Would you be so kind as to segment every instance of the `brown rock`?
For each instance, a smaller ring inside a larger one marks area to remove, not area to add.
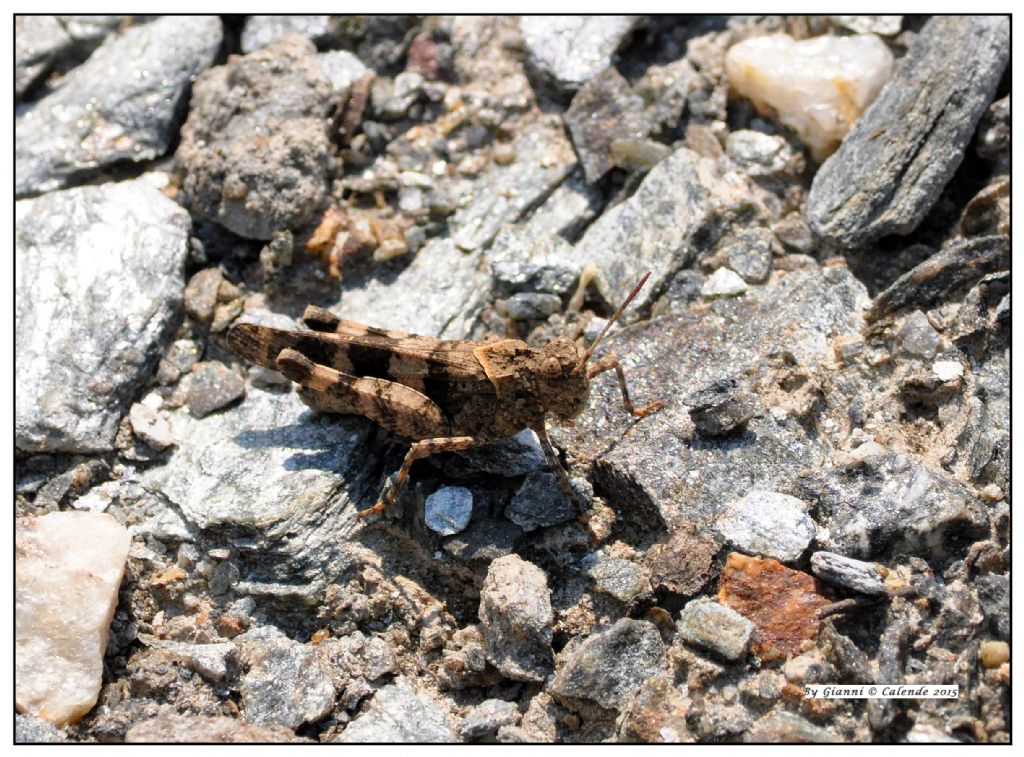
[[[719,602],[735,610],[751,621],[756,626],[752,651],[766,661],[784,659],[798,653],[803,642],[816,637],[819,625],[819,610],[832,601],[818,593],[818,583],[811,575],[787,568],[775,560],[749,557],[735,552],[729,554],[720,578],[718,598]]]
[[[671,675],[659,674],[644,682],[634,698],[624,716],[619,737],[620,741],[651,743],[682,743],[694,741],[685,722],[690,700],[672,685]]]
[[[277,725],[256,725],[231,717],[184,716],[169,712],[163,712],[155,718],[138,723],[129,729],[125,737],[125,743],[254,743],[277,742],[302,742],[307,740],[296,736],[290,729]]]
[[[712,576],[712,561],[718,550],[717,544],[712,540],[698,535],[696,526],[686,521],[681,521],[675,527],[667,543],[655,545],[648,550],[645,561],[645,565],[650,573],[650,579],[654,589],[662,589],[686,596],[691,596],[697,593]]]

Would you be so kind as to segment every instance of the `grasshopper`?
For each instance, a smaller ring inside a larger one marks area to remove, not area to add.
[[[619,360],[610,353],[587,365],[599,342],[648,280],[649,272],[620,306],[589,348],[581,352],[572,340],[560,337],[538,350],[515,338],[492,341],[446,340],[376,328],[340,319],[326,310],[308,305],[301,320],[310,331],[289,331],[248,323],[236,324],[228,334],[228,344],[238,355],[279,372],[301,385],[300,398],[315,411],[361,415],[399,436],[413,440],[392,487],[386,485],[375,505],[357,514],[360,519],[385,510],[398,497],[414,461],[441,452],[458,451],[513,435],[526,428],[534,430],[561,489],[580,505],[547,435],[545,422],[548,415],[567,423],[579,415],[587,403],[591,378],[612,369],[616,372],[626,410],[641,418],[665,405],[661,401],[636,409],[630,398]]]

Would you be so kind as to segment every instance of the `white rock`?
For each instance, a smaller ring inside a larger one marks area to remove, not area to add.
[[[816,529],[814,521],[808,516],[805,504],[797,498],[778,492],[753,490],[739,500],[729,505],[721,515],[715,525],[716,530],[729,542],[748,554],[760,554],[786,563],[798,559],[815,535]]]
[[[796,131],[811,150],[814,158],[819,161],[831,154],[859,116],[875,98],[892,73],[893,57],[887,46],[876,36],[871,34],[843,37],[827,35],[798,42],[787,35],[780,34],[752,38],[734,45],[726,54],[726,70],[733,88],[740,94],[750,99],[761,110],[773,109],[782,123]]]
[[[95,705],[102,682],[102,660],[131,541],[128,531],[110,515],[85,512],[55,512],[36,518],[19,519],[17,524],[15,580],[16,588],[16,666],[15,681],[17,709],[60,725],[76,722]]]
[[[940,361],[933,362],[932,369],[935,376],[944,382],[949,382],[954,381],[962,377],[964,373],[963,365],[958,361]]]
[[[747,283],[736,273],[728,268],[720,267],[705,281],[701,289],[701,295],[706,298],[727,297],[741,294],[747,290]]]

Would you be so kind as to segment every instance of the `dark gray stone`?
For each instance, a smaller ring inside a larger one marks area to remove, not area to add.
[[[555,525],[573,519],[576,515],[575,505],[558,485],[554,474],[546,471],[535,471],[530,473],[505,510],[505,516],[528,532],[536,529]]]
[[[513,320],[519,321],[528,320],[543,320],[562,309],[562,303],[561,298],[552,294],[536,292],[520,292],[511,296],[506,303],[507,315]]]
[[[445,466],[445,474],[451,476],[472,476],[479,472],[512,478],[525,475],[538,470],[546,464],[546,459],[535,432],[529,429],[525,429],[514,436],[495,442],[475,447],[455,454]]]
[[[472,521],[467,529],[445,540],[443,550],[459,561],[474,564],[487,564],[496,559],[511,553],[517,541],[524,533],[522,528],[501,517],[493,518],[481,517]]]
[[[546,576],[542,570],[515,555],[509,555],[491,562],[480,596],[479,616],[483,633],[486,658],[506,677],[515,680],[538,682],[544,681],[554,668],[554,655],[551,648],[553,616]]]
[[[141,162],[163,155],[176,136],[181,109],[193,77],[212,63],[222,42],[221,20],[211,16],[168,16],[149,23],[130,27],[121,34],[109,37],[83,64],[70,71],[57,89],[23,111],[16,121],[15,180],[17,196],[47,191],[81,181],[102,168],[122,161]]]
[[[711,599],[700,599],[689,602],[683,609],[677,626],[681,637],[689,643],[714,653],[727,660],[740,660],[746,655],[754,629],[753,624],[747,619],[735,611]]]
[[[835,553],[824,551],[817,551],[811,557],[811,571],[819,578],[829,583],[866,595],[881,595],[887,592],[880,572],[874,564],[857,560]]]
[[[838,150],[817,171],[807,200],[805,215],[812,229],[819,235],[841,246],[865,245],[887,234],[907,234],[921,222],[960,163],[978,122],[988,108],[1010,56],[1009,16],[937,16],[926,22],[892,78],[846,136]]]
[[[525,45],[529,63],[542,78],[564,91],[574,91],[610,65],[612,56],[640,20],[637,16],[528,16],[519,17],[519,27]]]
[[[278,724],[294,729],[306,723],[314,723],[329,714],[334,708],[335,691],[329,672],[312,647],[308,647],[278,633],[266,638],[247,639],[244,635],[237,640],[244,641],[243,654],[248,671],[241,680],[240,690],[244,716],[247,721],[261,725]]]
[[[978,578],[975,584],[979,601],[992,631],[998,638],[1006,641],[1010,641],[1010,585],[1008,575],[987,574]]]
[[[456,734],[452,727],[448,716],[435,701],[422,694],[418,694],[403,680],[378,690],[364,713],[351,722],[334,742],[341,743],[445,743],[457,741]]]
[[[642,139],[649,133],[651,126],[646,117],[643,100],[633,92],[625,78],[615,68],[611,67],[586,81],[574,98],[563,116],[568,128],[588,182],[595,183],[615,166],[610,146],[617,139],[631,138]]]
[[[278,230],[301,227],[311,221],[326,196],[332,153],[326,130],[326,118],[332,106],[332,85],[322,69],[312,42],[291,34],[252,54],[233,58],[226,64],[207,71],[196,80],[188,119],[177,154],[186,173],[184,188],[194,210],[243,237],[267,240]]]
[[[801,497],[813,503],[818,520],[828,531],[828,535],[818,541],[827,549],[849,557],[870,558],[897,550],[938,559],[958,553],[962,545],[984,537],[988,531],[988,522],[983,507],[963,485],[943,472],[931,469],[914,457],[889,451],[872,441],[855,451],[851,459],[808,470],[797,482]]]
[[[1010,256],[1009,236],[993,235],[953,242],[900,277],[876,297],[865,317],[871,322],[908,306],[927,307],[946,300],[960,289],[966,288],[987,274],[1009,268]]]
[[[567,653],[559,671],[548,690],[557,699],[570,705],[579,700],[593,702],[607,709],[620,710],[626,706],[644,681],[662,670],[666,665],[665,648],[656,626],[651,622],[622,618],[605,630],[594,634]]]
[[[526,532],[533,531],[570,520],[577,514],[571,501],[559,487],[554,473],[543,471],[534,471],[528,475],[505,510],[505,517],[520,526]]]
[[[184,266],[190,222],[186,212],[143,180],[57,191],[16,204],[15,266],[17,271],[15,344],[18,352],[15,431],[17,448],[28,451],[96,452],[113,449],[118,424],[140,385],[149,376],[173,329],[181,306]]]
[[[740,387],[738,381],[732,378],[716,379],[716,381],[685,398],[684,402],[691,408],[690,416],[694,424],[701,433],[710,436],[718,436],[732,432],[743,426],[757,414],[759,408],[754,396]]]

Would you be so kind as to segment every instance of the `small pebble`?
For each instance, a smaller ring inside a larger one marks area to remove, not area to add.
[[[866,595],[882,595],[886,593],[886,588],[881,574],[874,564],[826,551],[818,551],[811,556],[811,569],[815,576],[830,583],[841,586]]]
[[[936,361],[932,366],[932,370],[935,376],[944,382],[949,382],[954,381],[962,377],[964,373],[963,365],[958,361]]]
[[[723,297],[729,297],[741,294],[747,291],[748,285],[736,272],[724,267],[720,267],[705,281],[701,289],[701,295],[708,299]]]
[[[994,641],[990,640],[981,642],[979,646],[979,652],[982,664],[985,668],[994,668],[998,667],[1010,659],[1010,648],[1008,643],[1004,641]]]
[[[473,494],[468,488],[457,486],[445,486],[428,496],[425,503],[425,521],[428,528],[444,536],[449,536],[463,531],[469,524],[473,508]]]
[[[728,660],[738,660],[746,655],[754,629],[753,624],[737,612],[712,600],[700,599],[690,602],[683,608],[678,625],[679,632],[683,639],[689,643],[710,651]]]

